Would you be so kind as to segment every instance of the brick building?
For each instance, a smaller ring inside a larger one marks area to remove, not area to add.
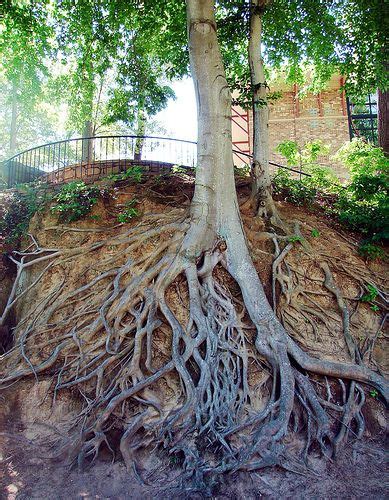
[[[317,95],[309,93],[303,97],[299,96],[299,90],[297,85],[280,84],[272,86],[271,91],[282,91],[282,97],[270,106],[269,132],[270,142],[270,160],[284,164],[286,160],[275,152],[277,145],[286,139],[295,141],[302,146],[307,142],[316,139],[320,139],[331,146],[330,155],[321,159],[322,163],[332,166],[341,177],[347,175],[340,165],[331,160],[330,156],[336,152],[342,144],[350,139],[347,112],[346,96],[340,89],[343,84],[342,76],[334,75],[324,90]],[[232,111],[232,136],[235,149],[248,153],[252,153],[252,111],[248,112],[235,105]],[[242,164],[242,157],[235,155],[235,161],[236,165]]]

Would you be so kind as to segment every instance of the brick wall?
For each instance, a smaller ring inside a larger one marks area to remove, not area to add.
[[[339,90],[342,83],[341,78],[335,75],[328,84],[327,88],[318,95],[308,94],[302,97],[297,86],[274,85],[271,90],[281,90],[283,94],[282,98],[276,101],[270,108],[269,132],[270,146],[270,159],[275,162],[285,163],[285,159],[276,153],[275,149],[282,140],[293,140],[302,145],[311,140],[320,139],[331,146],[330,156],[320,158],[321,162],[332,166],[341,178],[347,178],[347,172],[338,164],[330,159],[343,143],[349,140],[348,121],[344,94]],[[242,130],[233,121],[233,142],[237,140],[242,141]],[[249,112],[249,123],[248,130],[252,130],[252,113]],[[250,151],[252,151],[252,144],[250,140]]]

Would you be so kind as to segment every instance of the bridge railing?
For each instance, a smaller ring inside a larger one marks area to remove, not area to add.
[[[95,179],[127,170],[129,166],[138,165],[151,172],[159,172],[171,169],[173,165],[189,168],[194,168],[197,160],[197,142],[155,136],[111,135],[95,137],[79,138],[58,141],[31,148],[15,155],[3,163],[3,170],[8,188],[23,183],[29,183],[39,179],[45,182],[58,183],[80,179]],[[252,155],[237,150],[233,150],[235,157],[239,159],[240,165],[251,165]],[[301,175],[310,175],[298,170],[271,162],[269,163],[276,168],[285,168]]]
[[[196,142],[163,137],[122,135],[120,136],[106,135],[104,136],[69,139],[46,144],[32,148],[17,154],[4,162],[3,170],[7,178],[8,188],[21,183],[28,183],[38,179],[49,182],[58,183],[73,179],[81,179],[99,177],[126,170],[131,165],[139,164],[150,170],[159,171],[164,168],[169,168],[173,165],[194,168],[196,161]]]

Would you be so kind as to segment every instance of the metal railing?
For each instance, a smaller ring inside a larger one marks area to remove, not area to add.
[[[145,170],[159,172],[170,168],[174,165],[190,168],[195,167],[196,157],[196,142],[163,137],[123,135],[119,136],[104,136],[69,139],[46,144],[32,148],[17,154],[4,162],[3,170],[6,176],[8,188],[21,183],[29,183],[38,179],[52,183],[60,183],[75,179],[91,179],[124,171],[131,165],[141,165]]]
[[[39,179],[49,183],[60,183],[80,179],[86,179],[90,180],[125,171],[131,166],[139,165],[146,171],[157,173],[170,170],[174,165],[189,168],[194,168],[197,160],[197,142],[163,137],[126,135],[117,136],[107,135],[95,137],[79,138],[58,141],[31,148],[15,155],[3,163],[3,170],[9,188],[22,183],[29,183]],[[234,154],[246,165],[251,165],[252,155],[233,149]],[[311,176],[299,170],[272,162],[269,163],[274,167],[283,168],[302,175]]]
[[[295,168],[287,166],[272,161],[268,161],[270,165],[276,167],[277,169],[280,168],[299,174],[300,181],[302,177],[302,176],[311,177],[312,177],[312,175],[300,169],[299,170]],[[239,150],[237,149],[233,149],[233,152],[236,157],[245,165],[251,165],[253,157],[253,155]]]

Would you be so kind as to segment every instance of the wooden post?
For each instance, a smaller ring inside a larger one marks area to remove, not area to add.
[[[298,85],[296,84],[294,84],[294,105],[295,103],[294,109],[295,117],[299,117],[300,113],[300,109],[298,95]]]
[[[323,110],[322,97],[321,92],[319,92],[319,94],[317,96],[318,107],[319,111],[319,115],[320,117],[324,116]]]
[[[342,75],[340,78],[340,88],[342,88],[341,94],[341,100],[342,112],[343,116],[345,116],[347,115],[346,104],[346,98],[344,89],[341,87],[343,87],[344,83],[344,78]]]

